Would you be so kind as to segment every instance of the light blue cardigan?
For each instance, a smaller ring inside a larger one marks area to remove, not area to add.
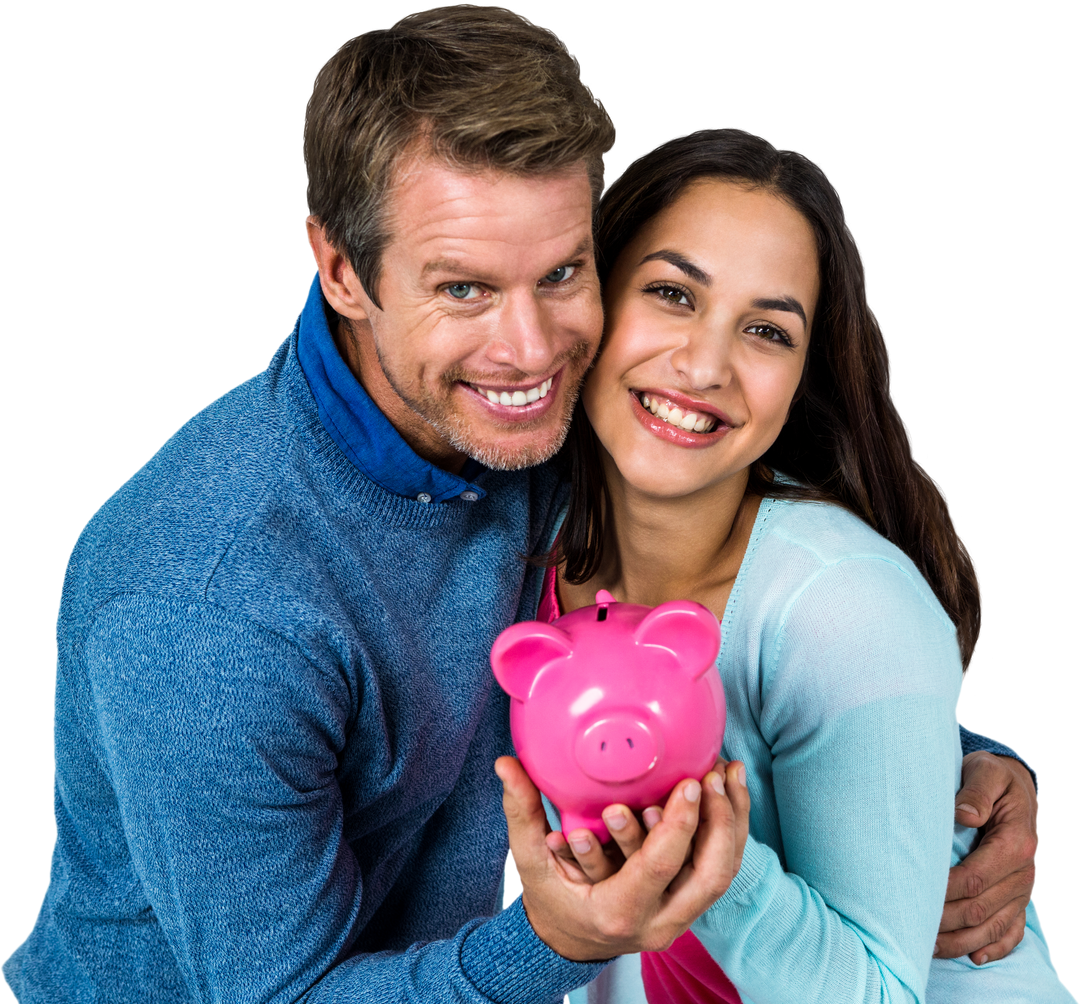
[[[728,717],[722,755],[745,762],[751,799],[750,833],[740,871],[730,889],[692,928],[750,1004],[928,1001],[1072,1001],[1053,973],[1032,908],[1026,940],[1007,960],[979,969],[962,960],[931,961],[950,865],[968,850],[975,831],[954,829],[953,815],[962,757],[955,711],[962,676],[955,629],[924,579],[905,555],[852,514],[836,506],[766,500],[760,508],[743,562],[725,611],[719,666],[725,689]],[[618,959],[595,983],[570,995],[572,1003],[642,1001],[638,959]]]

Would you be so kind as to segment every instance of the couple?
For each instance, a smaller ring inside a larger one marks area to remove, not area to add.
[[[4,969],[20,1000],[555,1001],[571,991],[606,1000],[662,999],[829,1000],[1070,1000],[1053,976],[1033,911],[1017,949],[983,971],[964,959],[931,961],[946,885],[961,748],[953,706],[979,622],[974,577],[938,494],[912,462],[887,393],[884,348],[863,299],[860,267],[831,187],[811,164],[737,131],[706,132],[669,144],[635,164],[602,202],[594,254],[592,215],[614,131],[556,38],[499,9],[443,8],[353,40],[321,71],[308,111],[309,233],[320,271],[298,324],[265,372],[195,417],[94,517],[70,561],[58,629],[56,853],[39,923]],[[511,758],[506,702],[486,664],[491,642],[510,621],[588,604],[599,587],[635,603],[696,598],[725,619],[721,667],[730,706],[725,768],[679,785],[661,812],[605,814],[618,849],[548,833],[538,793]],[[1010,930],[978,929],[959,950],[999,955],[1017,942],[1030,883],[1011,875],[981,898]],[[1011,758],[968,761],[1006,801],[1022,801],[1027,772]],[[509,910],[496,911],[508,826],[525,893]],[[554,465],[582,380],[595,357],[566,450]],[[976,831],[958,829],[952,860],[967,852]],[[555,573],[525,564],[556,547]],[[1028,864],[967,865],[1008,875]],[[692,979],[721,988],[695,999]]]

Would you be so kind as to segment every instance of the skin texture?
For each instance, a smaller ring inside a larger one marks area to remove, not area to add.
[[[609,455],[617,454],[621,482],[640,495],[666,500],[678,497],[686,508],[705,504],[704,493],[726,488],[777,439],[802,374],[818,286],[816,245],[810,226],[798,212],[772,195],[710,179],[692,183],[674,204],[650,221],[622,253],[605,290],[608,339],[582,395],[591,423]],[[726,415],[728,429],[712,433],[713,441],[701,448],[681,448],[632,420],[632,393],[651,390],[663,397],[670,391]],[[798,299],[806,312],[806,322],[794,312],[753,306],[756,299]],[[701,272],[693,275],[668,260],[646,258],[671,251]]]
[[[586,584],[558,583],[567,609],[588,604],[598,588],[606,588],[620,601],[654,605],[675,598],[697,600],[721,616],[746,548],[759,500],[746,494],[747,468],[764,453],[782,429],[802,374],[818,290],[817,254],[812,230],[799,213],[769,193],[710,179],[692,184],[677,201],[647,224],[620,256],[606,290],[607,340],[583,392],[584,405],[599,439],[614,513],[599,574]],[[713,433],[682,445],[643,423],[636,395],[646,391],[664,399],[671,396],[698,403],[698,412],[725,417]],[[650,256],[669,251],[701,272],[697,279],[670,261]],[[791,310],[763,309],[756,302],[799,302],[807,321]]]
[[[585,166],[551,175],[519,176],[490,171],[464,173],[422,154],[404,158],[389,197],[389,228],[393,236],[384,254],[378,309],[364,291],[346,257],[328,243],[316,219],[308,219],[309,238],[319,266],[323,292],[332,307],[349,322],[336,333],[340,351],[371,397],[418,454],[450,471],[459,471],[467,455],[495,468],[510,469],[534,465],[553,455],[564,439],[580,381],[599,344],[602,316],[591,238],[591,192]],[[547,397],[522,411],[493,404],[469,384],[511,393],[536,386],[548,379],[554,381]]]

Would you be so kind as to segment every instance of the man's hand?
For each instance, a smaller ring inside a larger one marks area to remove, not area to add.
[[[711,771],[702,784],[690,779],[679,783],[671,794],[661,816],[643,837],[628,838],[621,867],[603,865],[592,853],[602,854],[593,836],[591,848],[578,857],[586,864],[567,861],[548,845],[549,830],[539,793],[517,760],[503,756],[495,764],[503,786],[511,849],[523,884],[523,904],[536,935],[563,957],[578,961],[605,960],[618,955],[666,948],[726,890],[737,873],[748,831],[749,797],[739,762],[728,764],[723,775]]]
[[[962,786],[956,797],[956,821],[962,825],[982,828],[982,836],[975,850],[950,871],[945,906],[934,955],[952,958],[968,954],[977,965],[996,960],[1010,953],[1024,936],[1025,909],[1034,883],[1034,857],[1037,843],[1036,828],[1037,798],[1029,771],[1017,760],[978,750],[963,757]]]

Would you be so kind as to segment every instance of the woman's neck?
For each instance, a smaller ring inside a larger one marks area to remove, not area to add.
[[[667,499],[642,494],[626,483],[609,457],[604,458],[611,517],[606,527],[603,558],[598,573],[586,583],[570,586],[560,575],[559,594],[565,612],[592,603],[597,589],[607,589],[617,600],[652,606],[674,599],[692,599],[707,606],[721,618],[747,546],[761,498],[746,495],[748,473],[744,472],[716,486],[687,497]]]

